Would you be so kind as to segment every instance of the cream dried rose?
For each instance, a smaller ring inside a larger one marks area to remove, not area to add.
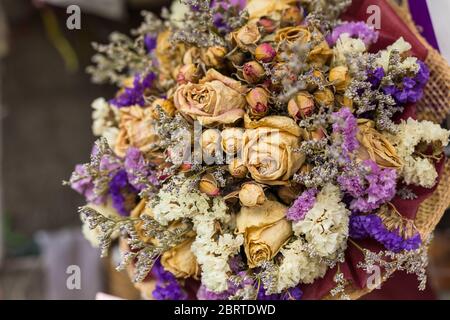
[[[238,195],[240,201],[242,205],[247,207],[251,207],[263,204],[266,200],[266,198],[263,187],[259,184],[251,182],[242,185]]]
[[[249,18],[251,20],[260,18],[264,16],[269,16],[275,12],[284,10],[290,7],[290,5],[298,1],[296,0],[249,0],[244,10],[248,12]]]
[[[158,133],[155,128],[154,111],[152,108],[144,108],[137,106],[135,106],[120,108],[119,132],[114,150],[117,155],[121,157],[125,156],[127,149],[131,146],[138,148],[142,153],[152,153],[158,149],[159,137]]]
[[[260,183],[271,185],[283,185],[288,184],[288,180],[297,172],[304,162],[305,155],[293,149],[298,149],[300,142],[301,130],[296,124],[294,120],[290,118],[282,116],[269,116],[257,121],[251,121],[246,117],[245,125],[247,129],[243,137],[243,146],[242,159],[253,179]]]
[[[384,135],[376,130],[374,122],[366,119],[358,119],[358,131],[357,138],[360,143],[357,156],[361,160],[365,160],[370,159],[376,162],[381,168],[391,168],[401,170],[403,166],[403,162],[398,155],[394,147]]]
[[[213,69],[209,69],[204,78],[201,79],[198,84],[189,83],[179,86],[174,95],[174,102],[175,106],[182,114],[200,122],[202,125],[209,126],[220,124],[230,124],[243,117],[246,104],[245,95],[248,89],[238,81],[223,75]]]
[[[191,246],[196,237],[192,237],[171,249],[163,253],[161,259],[161,263],[164,269],[172,273],[175,277],[180,278],[186,278],[193,277],[197,279],[200,273],[200,268],[198,264],[195,256],[191,250]]]
[[[255,268],[263,262],[268,261],[274,257],[283,245],[288,241],[292,234],[292,230],[291,223],[285,217],[287,211],[287,207],[277,201],[267,200],[260,206],[247,207],[243,206],[236,218],[236,233],[240,234],[244,234],[244,248],[248,261],[249,268]]]
[[[231,37],[239,48],[245,51],[255,48],[257,43],[261,38],[261,36],[256,22],[249,22],[238,30],[231,33]]]

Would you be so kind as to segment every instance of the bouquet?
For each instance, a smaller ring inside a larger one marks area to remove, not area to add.
[[[421,98],[430,75],[428,66],[414,55],[414,48],[405,38],[399,37],[386,44],[382,32],[361,21],[345,21],[340,18],[352,2],[348,0],[228,0],[222,1],[184,0],[161,13],[161,18],[145,11],[143,24],[129,36],[113,33],[109,45],[94,45],[98,51],[89,70],[96,82],[111,82],[120,88],[111,100],[100,98],[93,102],[93,134],[99,137],[93,148],[89,163],[77,165],[68,183],[75,190],[85,196],[87,205],[79,209],[86,238],[106,256],[113,241],[119,239],[122,257],[118,270],[126,269],[145,297],[160,299],[252,299],[349,298],[355,290],[371,291],[370,276],[379,274],[379,284],[399,269],[418,274],[419,288],[424,288],[428,234],[417,227],[415,217],[420,203],[436,189],[444,166],[443,148],[448,144],[450,132],[430,121],[417,121],[414,115],[415,106]]]

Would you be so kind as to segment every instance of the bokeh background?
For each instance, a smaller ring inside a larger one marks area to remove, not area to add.
[[[98,251],[92,248],[82,237],[76,208],[84,203],[82,197],[61,184],[64,179],[68,179],[75,164],[86,161],[94,139],[91,133],[91,102],[98,97],[110,98],[114,93],[114,88],[106,85],[93,85],[85,71],[93,53],[91,41],[106,42],[109,33],[115,30],[126,32],[140,23],[140,11],[144,9],[159,13],[163,5],[170,6],[170,0],[80,0],[76,1],[56,0],[0,0],[0,106],[1,124],[0,223],[0,299],[94,299],[97,292],[102,291],[126,298],[139,298],[138,294],[129,284],[125,275],[112,271],[116,258],[115,250],[109,259],[100,260]],[[450,296],[450,215],[446,214],[440,223],[431,249],[430,276],[429,288],[422,297],[446,299]],[[68,4],[79,4],[81,8],[81,30],[67,30],[66,25]],[[79,265],[81,274],[81,290],[69,290],[66,285],[67,275],[66,270],[69,265]],[[415,290],[415,280],[405,277],[403,292]],[[375,295],[371,298],[415,298],[411,296],[398,294],[391,296]]]

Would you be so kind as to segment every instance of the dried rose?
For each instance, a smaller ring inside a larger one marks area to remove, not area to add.
[[[177,110],[195,120],[197,120],[203,125],[209,126],[219,124],[230,124],[241,118],[245,112],[246,101],[244,95],[248,89],[239,82],[225,76],[213,69],[209,69],[204,78],[200,79],[199,84],[190,83],[179,86],[174,95],[174,103]]]
[[[215,157],[220,151],[221,153],[221,132],[215,129],[206,129],[202,134],[200,140],[200,145],[202,149],[203,153],[206,157]]]
[[[201,73],[197,65],[190,63],[192,64],[183,65],[179,70],[176,80],[178,84],[185,84],[189,82],[196,83],[200,79]]]
[[[248,207],[252,207],[258,205],[262,205],[266,200],[266,198],[263,187],[259,184],[251,182],[249,183],[245,183],[241,188],[239,192],[239,199],[242,205]]]
[[[261,34],[260,33],[256,22],[249,22],[238,30],[231,33],[231,37],[239,48],[245,51],[255,47],[257,43],[261,38]]]
[[[305,92],[300,92],[293,98],[288,102],[288,112],[290,116],[296,120],[301,119],[308,117],[314,112],[315,106],[314,100],[312,95],[304,91]]]
[[[223,47],[217,46],[213,46],[215,47],[210,47],[201,51],[201,59],[205,64],[208,67],[219,68],[223,66],[227,52],[227,49]]]
[[[329,106],[333,105],[334,101],[334,95],[332,91],[328,88],[324,88],[324,90],[321,90],[315,91],[313,95],[314,95],[315,101],[319,104],[323,106]]]
[[[266,115],[269,109],[269,103],[270,93],[265,89],[261,87],[257,87],[250,90],[246,97],[247,102],[249,107],[249,111],[250,115],[254,118],[260,118]]]
[[[295,26],[299,25],[303,21],[304,15],[303,9],[296,6],[292,6],[282,12],[281,19],[281,25],[284,26]]]
[[[222,149],[226,152],[230,154],[234,154],[241,150],[242,146],[242,140],[244,132],[244,129],[240,128],[225,128],[221,133],[221,141]]]
[[[332,58],[333,54],[333,50],[331,50],[328,44],[325,40],[321,42],[321,43],[311,50],[308,56],[308,61],[313,64],[317,67],[320,67],[324,65]]]
[[[165,270],[166,270],[173,274],[175,277],[184,279],[192,277],[198,279],[200,272],[200,268],[197,262],[196,256],[194,254],[191,250],[191,246],[196,237],[193,237],[186,240],[180,244],[164,252],[161,258],[161,263]]]
[[[276,42],[280,42],[284,41],[288,43],[288,44],[292,44],[296,42],[303,43],[307,43],[311,41],[311,34],[307,27],[303,26],[297,26],[293,27],[286,27],[278,30],[275,36],[275,40]]]
[[[266,75],[263,66],[256,61],[251,61],[244,64],[242,69],[242,73],[244,78],[248,83],[255,84],[261,82],[262,80],[265,76]]]
[[[288,241],[292,234],[292,230],[291,223],[285,219],[287,207],[276,201],[267,200],[260,206],[247,207],[243,206],[236,218],[236,232],[239,234],[244,234],[244,248],[248,261],[249,268],[254,268],[258,266],[263,262],[271,260],[278,252],[284,244]]]
[[[238,158],[233,158],[228,165],[228,168],[229,172],[233,177],[238,178],[245,178],[246,174],[247,176],[248,171],[247,167],[243,164],[242,160]]]
[[[276,54],[276,52],[272,45],[268,43],[263,43],[259,45],[256,48],[254,53],[256,60],[261,61],[265,63],[269,63],[270,62],[275,58]]]
[[[218,185],[217,181],[212,174],[208,173],[201,177],[199,184],[199,191],[206,194],[207,195],[212,197],[216,196],[220,194],[220,189]]]
[[[345,92],[345,91],[350,83],[350,77],[348,67],[344,66],[339,66],[331,69],[329,75],[329,81],[332,82],[335,87],[337,92]]]
[[[296,0],[249,0],[244,10],[249,14],[249,20],[258,19],[265,16],[269,16],[276,12],[280,12],[290,7],[290,5],[295,3],[298,1]]]

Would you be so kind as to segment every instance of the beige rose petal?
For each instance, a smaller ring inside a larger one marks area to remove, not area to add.
[[[298,126],[294,120],[288,117],[284,116],[268,116],[263,118],[259,120],[251,120],[247,114],[244,119],[245,128],[249,129],[253,129],[263,127],[273,128],[288,132],[295,136],[300,137],[302,133],[302,129]]]
[[[198,279],[200,269],[195,256],[191,250],[191,246],[195,238],[192,238],[185,241],[179,245],[165,252],[164,253],[161,258],[161,263],[164,269],[172,273],[175,277],[180,278],[186,278],[193,277]]]
[[[274,223],[279,220],[284,218],[287,211],[287,207],[279,202],[270,200],[266,200],[263,204],[259,206],[249,207],[242,207],[236,218],[236,233],[244,233],[247,228],[254,227],[263,227]]]

